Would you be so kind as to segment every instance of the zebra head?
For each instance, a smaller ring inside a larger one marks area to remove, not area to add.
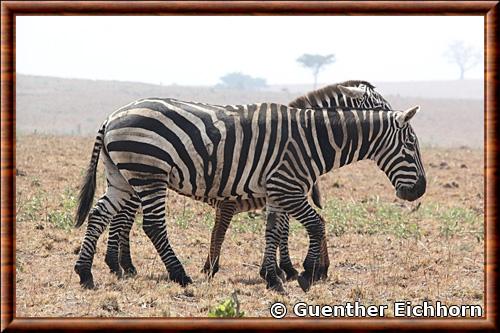
[[[346,97],[350,98],[352,104],[355,108],[362,109],[392,110],[392,106],[390,104],[381,94],[376,91],[374,86],[368,82],[364,81],[348,81],[337,85],[338,90],[343,94],[343,98],[347,101]]]
[[[420,108],[418,105],[405,111],[392,112],[388,114],[389,126],[386,133],[386,139],[380,142],[380,148],[373,158],[382,171],[384,171],[396,190],[396,195],[401,199],[409,201],[413,201],[424,195],[426,188],[426,177],[421,158],[417,136],[410,124],[410,121]]]

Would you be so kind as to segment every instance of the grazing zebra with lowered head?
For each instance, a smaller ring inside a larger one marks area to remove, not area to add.
[[[354,108],[377,109],[387,111],[392,109],[390,104],[377,92],[372,84],[366,81],[353,80],[327,86],[297,98],[288,105],[292,107],[309,108],[320,108],[324,105],[334,112],[338,109]],[[202,271],[212,277],[219,269],[220,252],[225,235],[233,216],[238,213],[263,208],[265,200],[261,198],[235,201],[227,200],[220,201],[214,200],[209,203],[216,208],[215,222],[212,230],[209,251]],[[135,275],[136,271],[131,259],[129,241],[129,233],[133,223],[138,201],[133,209],[123,209],[111,222],[105,261],[111,271],[120,277],[123,269],[126,275]],[[287,281],[296,278],[298,274],[291,262],[288,249],[288,223],[285,223],[279,246],[280,254],[280,264],[276,269],[280,277],[284,276]],[[322,277],[326,278],[329,264],[326,237],[322,243],[320,255],[324,263],[325,270]],[[313,184],[312,197],[314,203],[321,209],[319,189]]]
[[[230,106],[221,106],[155,98],[138,100],[114,112],[102,125],[97,136],[93,154],[80,197],[77,215],[77,225],[81,225],[89,213],[95,189],[95,173],[99,152],[102,148],[108,187],[91,212],[87,229],[75,270],[79,274],[82,287],[93,288],[91,268],[97,240],[111,219],[137,195],[143,210],[143,229],[154,245],[167,269],[170,279],[184,285],[192,282],[169,244],[165,224],[165,193],[168,187],[186,196],[223,200],[265,198],[267,211],[266,246],[261,271],[269,289],[284,291],[276,270],[276,251],[288,216],[296,218],[307,230],[309,237],[309,249],[303,264],[304,271],[297,277],[302,290],[308,290],[312,283],[320,278],[324,269],[320,263],[320,245],[324,235],[324,227],[319,216],[307,201],[307,194],[319,176],[332,170],[362,159],[373,159],[389,178],[396,190],[397,197],[407,200],[414,200],[424,194],[426,182],[417,140],[409,121],[417,112],[418,106],[403,112],[392,112],[358,109],[329,112],[326,105],[324,109],[302,109],[271,103]]]

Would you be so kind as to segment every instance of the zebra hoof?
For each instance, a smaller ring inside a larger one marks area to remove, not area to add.
[[[286,281],[292,281],[297,279],[299,274],[297,270],[293,268],[292,267],[289,271],[285,270],[286,276]]]
[[[320,267],[320,280],[326,280],[328,277],[328,269],[326,267],[322,267],[321,269]]]
[[[309,291],[313,281],[312,282],[312,277],[307,274],[307,272],[303,272],[298,276],[297,280],[301,289],[305,292]]]
[[[80,281],[80,284],[84,289],[91,290],[95,289],[95,287],[94,283],[92,279],[90,279],[88,280]]]
[[[119,267],[112,267],[114,268],[110,268],[110,273],[114,274],[119,279],[123,278],[123,273],[121,268]]]
[[[170,276],[170,280],[179,284],[183,287],[185,287],[190,284],[193,283],[192,279],[183,272],[182,273],[172,274]]]
[[[111,272],[113,272],[120,269],[120,266],[118,262],[118,254],[114,255],[106,254],[105,258],[104,260],[106,265],[107,265]]]
[[[215,274],[219,271],[219,267],[220,266],[216,265],[211,266],[211,265],[206,263],[202,269],[201,272],[207,275],[208,278],[213,278]]]
[[[89,271],[82,270],[79,266],[75,266],[75,272],[79,275],[80,279],[80,284],[82,288],[90,290],[95,289],[95,285],[94,285],[92,273]]]
[[[292,281],[297,279],[299,273],[298,272],[292,265],[284,265],[279,267],[285,272],[286,276],[286,281]]]
[[[131,266],[132,267],[123,268],[124,272],[124,276],[123,277],[127,278],[131,277],[135,277],[137,275],[137,271],[135,267]]]
[[[269,280],[267,283],[267,289],[274,291],[280,294],[284,294],[286,293],[282,283],[279,279],[275,279],[277,280],[270,282]]]

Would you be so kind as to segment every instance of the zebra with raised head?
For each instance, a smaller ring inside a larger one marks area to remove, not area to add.
[[[392,109],[390,103],[377,92],[372,84],[366,81],[351,80],[340,83],[333,84],[306,94],[293,100],[288,106],[303,108],[320,108],[324,106],[333,112],[349,108],[361,108],[388,111]],[[225,235],[233,216],[238,213],[264,208],[265,199],[261,198],[234,201],[230,200],[212,200],[209,204],[216,208],[215,222],[212,230],[209,251],[202,271],[212,277],[219,269],[220,252]],[[125,218],[124,214],[117,214],[111,223],[105,260],[111,271],[118,276],[122,276],[122,269],[128,275],[136,275],[136,270],[131,261],[129,242],[129,233],[134,221],[135,210],[124,209],[129,218]],[[285,223],[279,247],[280,257],[280,263],[277,268],[278,274],[288,281],[296,278],[298,274],[290,259],[288,248],[288,223]],[[323,277],[326,278],[329,264],[326,236],[322,243],[320,255],[324,268]],[[312,190],[312,198],[315,205],[321,208],[320,191],[315,183]],[[133,214],[129,214],[132,210]]]
[[[310,241],[308,252],[303,264],[304,268],[298,279],[301,288],[307,291],[313,282],[320,278],[324,269],[320,264],[320,245],[324,235],[324,227],[319,216],[307,201],[307,194],[319,176],[327,172],[361,159],[373,159],[387,175],[395,187],[397,195],[402,199],[414,200],[425,193],[425,174],[421,163],[417,139],[409,123],[419,107],[402,112],[381,112],[374,110],[349,110],[330,112],[326,109],[300,109],[272,103],[231,106],[221,106],[186,102],[173,99],[141,99],[114,112],[103,124],[96,140],[94,151],[81,193],[77,214],[77,225],[81,225],[89,213],[95,189],[96,152],[102,148],[108,186],[106,192],[97,203],[90,215],[86,233],[75,268],[84,287],[93,287],[91,268],[97,240],[111,219],[135,196],[139,198],[144,214],[143,229],[154,244],[169,273],[170,279],[184,285],[191,282],[169,244],[165,224],[165,192],[168,187],[188,196],[229,200],[265,197],[267,210],[266,245],[261,271],[268,288],[282,291],[283,287],[276,270],[276,252],[287,216],[295,217],[307,230]]]

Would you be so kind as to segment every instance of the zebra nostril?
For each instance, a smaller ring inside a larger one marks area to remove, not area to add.
[[[416,183],[412,186],[401,186],[397,189],[396,194],[398,198],[409,201],[413,201],[419,198],[425,193],[426,189],[426,180],[424,176],[419,176],[419,177]]]

